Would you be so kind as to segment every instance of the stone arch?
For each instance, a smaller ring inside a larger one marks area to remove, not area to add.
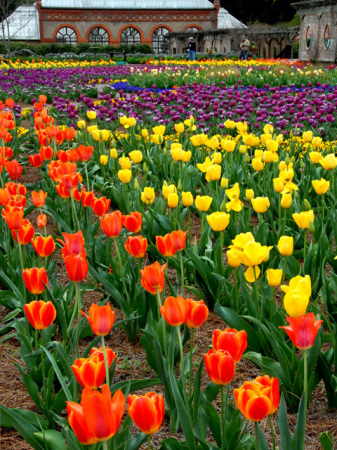
[[[157,43],[160,44],[160,42],[164,42],[166,41],[162,41],[157,37],[157,41],[154,42],[155,36],[154,37],[156,30],[164,29],[167,30],[168,33],[173,31],[172,28],[166,25],[162,24],[158,25],[157,25],[151,30],[149,39],[152,47],[156,54],[157,53],[159,52],[156,52],[156,48],[155,48]],[[160,50],[159,53],[161,53]]]
[[[220,52],[225,53],[226,53],[227,50],[226,45],[226,40],[224,39],[222,39],[220,43]]]
[[[57,33],[63,28],[69,28],[73,30],[76,34],[77,38],[77,42],[78,44],[81,40],[80,32],[79,31],[75,26],[71,24],[66,23],[61,25],[60,25],[56,28],[55,29],[53,35],[53,39],[56,43],[57,41]]]
[[[265,59],[269,59],[269,46],[265,39],[263,40],[260,45],[260,57]]]
[[[210,51],[212,47],[212,43],[210,39],[206,39],[204,42],[204,52],[206,52]]]
[[[280,44],[278,40],[276,39],[272,39],[269,45],[269,57],[272,58],[277,58],[277,57],[280,52]]]
[[[109,40],[109,44],[113,43],[112,42],[113,37],[111,31],[104,25],[100,24],[96,24],[92,26],[87,30],[85,38],[87,43],[88,41],[89,43],[89,36],[91,31],[96,28],[101,28],[108,33]]]
[[[144,41],[148,43],[149,41],[150,40],[145,40],[143,32],[137,25],[132,24],[128,24],[128,25],[123,26],[120,30],[118,34],[118,41],[120,44],[121,40],[121,36],[123,32],[124,31],[128,28],[132,28],[138,31],[140,35],[140,43],[144,43]]]
[[[192,23],[194,24],[190,24],[184,27],[182,31],[186,31],[190,28],[196,28],[201,31],[202,31],[202,27],[200,25],[196,24]]]

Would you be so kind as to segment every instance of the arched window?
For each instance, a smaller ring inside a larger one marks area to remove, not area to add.
[[[194,27],[190,27],[186,29],[185,32],[194,33],[200,31],[198,28]]]
[[[169,32],[169,30],[163,27],[161,27],[156,29],[153,33],[152,38],[152,47],[154,51],[156,54],[161,53],[166,53],[168,48],[168,43],[166,37]]]
[[[124,30],[121,35],[121,43],[124,44],[132,45],[133,44],[140,43],[141,41],[140,33],[134,28],[130,27]]]
[[[331,38],[330,29],[329,25],[327,24],[324,31],[324,44],[326,51],[330,46],[331,42]]]
[[[100,27],[96,27],[90,31],[88,41],[89,39],[89,43],[93,43],[103,45],[108,45],[109,43],[109,36],[106,30]]]
[[[309,26],[307,27],[306,36],[306,48],[308,51],[311,45],[312,36],[311,27]]]
[[[57,33],[56,39],[57,43],[64,44],[69,44],[76,45],[78,41],[77,40],[77,36],[75,32],[72,28],[68,27],[64,27],[60,29],[59,29]]]

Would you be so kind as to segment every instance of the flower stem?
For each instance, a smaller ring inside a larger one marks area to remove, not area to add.
[[[189,230],[188,234],[188,238],[189,246],[191,246],[191,218],[190,207],[188,210],[188,230]]]
[[[42,376],[42,387],[41,391],[42,399],[44,399],[44,395],[45,379],[46,378],[45,373],[44,359],[43,346],[43,330],[41,330],[41,340],[40,344],[41,358]]]
[[[284,285],[286,273],[286,256],[284,256],[283,267],[282,279],[281,286]],[[282,289],[281,292],[281,304],[284,296],[284,293]]]
[[[115,247],[119,264],[120,270],[120,274],[123,286],[124,291],[127,299],[128,303],[130,303],[130,300],[128,292],[126,286],[123,273],[123,267],[120,252],[118,245],[117,238],[115,238],[114,241],[115,243]]]
[[[255,433],[257,448],[259,450],[260,447],[259,446],[258,430],[258,422],[254,422],[255,428]]]
[[[254,294],[255,302],[255,306],[257,311],[258,319],[261,320],[261,316],[259,303],[258,292],[258,286],[256,272],[256,266],[252,266],[254,267],[254,290],[255,296]]]
[[[223,416],[222,419],[222,431],[223,441],[222,439],[223,449],[227,448],[226,447],[226,435],[227,415],[228,408],[229,394],[229,384],[228,382],[226,389],[226,391],[225,408],[223,412],[223,397],[222,400],[222,412]],[[221,390],[222,394],[222,398],[223,396],[224,386],[223,388],[223,385]]]
[[[184,268],[183,264],[182,249],[180,252],[180,258],[181,274],[181,294],[183,298],[184,296]]]
[[[178,339],[180,351],[180,363],[181,371],[182,387],[183,395],[185,402],[186,407],[188,404],[186,396],[186,383],[184,370],[183,363],[184,362],[183,349],[182,341],[180,331],[180,326],[178,326],[176,327]]]
[[[307,350],[303,350],[303,354],[304,370],[304,386],[305,406],[305,411],[304,422],[306,422],[306,418],[308,399],[308,365]],[[303,443],[303,449],[304,447],[304,441]]]
[[[109,450],[109,448],[108,441],[102,441],[102,450]]]
[[[275,434],[273,425],[272,420],[270,415],[268,415],[269,422],[271,430],[272,439],[273,445],[273,450],[277,449],[276,448],[276,445]]]
[[[87,162],[86,161],[85,166],[86,177],[87,185],[87,190],[90,191],[89,179],[87,166]]]
[[[148,450],[151,450],[151,435],[148,435],[147,440],[147,446]]]
[[[109,369],[107,357],[105,345],[105,341],[104,336],[101,336],[101,340],[103,352],[105,366],[106,376],[106,384],[110,387],[109,373]]]
[[[189,398],[191,398],[192,382],[192,378],[193,370],[192,365],[193,347],[193,341],[195,329],[193,327],[191,330],[191,335],[190,352],[190,366],[189,383]]]
[[[306,255],[307,238],[307,232],[308,231],[304,230],[304,246],[303,261],[303,270],[304,272],[304,267]]]
[[[221,444],[221,449],[224,450],[225,448],[225,441],[224,422],[224,387],[225,386],[221,385],[220,394],[221,392],[221,437],[222,435]]]
[[[72,190],[71,192],[71,196],[70,194],[71,199],[71,203],[73,214],[74,220],[79,231],[80,229],[80,227],[78,219],[75,205]]]
[[[78,283],[75,283],[76,294],[75,301],[76,306],[77,304],[78,318],[77,328],[76,345],[76,350],[77,358],[79,358],[79,344],[80,334],[81,316],[81,312],[80,314],[81,308],[80,294],[79,290]]]
[[[158,288],[156,288],[156,294],[158,313],[158,321],[160,321],[160,317],[161,317],[163,330],[163,342],[164,354],[167,359],[167,347],[166,328],[166,323],[164,317],[165,316],[161,316],[160,311],[161,301],[160,294]]]

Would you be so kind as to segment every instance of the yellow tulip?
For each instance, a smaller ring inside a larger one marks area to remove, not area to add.
[[[248,282],[252,283],[256,281],[258,279],[261,272],[258,266],[249,266],[245,272],[244,273],[245,278]]]
[[[193,196],[191,192],[182,192],[182,202],[184,206],[184,207],[188,207],[192,205],[193,203]]]
[[[228,188],[229,181],[228,178],[221,178],[221,188],[226,189]]]
[[[208,168],[213,165],[213,164],[210,158],[208,157],[206,157],[204,163],[198,163],[197,166],[198,169],[203,172],[206,173]]]
[[[87,116],[89,120],[95,120],[97,116],[97,113],[94,111],[87,111]]]
[[[232,239],[232,244],[230,245],[229,246],[230,249],[234,249],[241,250],[245,247],[247,243],[256,241],[252,233],[250,232],[246,232],[248,233],[241,233],[236,236],[235,239]]]
[[[165,133],[166,129],[165,125],[158,125],[160,126],[156,126],[152,128],[153,133],[156,135],[158,135],[163,136]]]
[[[320,179],[322,180],[313,180],[312,183],[314,189],[316,193],[320,195],[324,195],[328,190],[330,186],[330,182],[324,179]]]
[[[108,156],[106,155],[101,155],[100,157],[100,161],[101,165],[105,165],[103,166],[107,165],[108,161]]]
[[[323,159],[323,157],[321,153],[319,152],[315,152],[313,151],[309,153],[309,157],[311,161],[313,164],[317,164],[319,161]]]
[[[278,140],[279,144],[282,144],[284,140],[284,136],[283,134],[279,134],[277,137],[277,142]]]
[[[87,126],[87,130],[91,135],[93,131],[96,130],[97,130],[97,125],[92,125],[88,127]]]
[[[263,152],[263,162],[265,163],[269,163],[273,161],[274,156],[273,152],[272,152],[268,150]]]
[[[282,280],[283,271],[279,269],[268,269],[266,273],[268,284],[272,287],[276,287],[280,285]]]
[[[155,134],[150,136],[151,142],[156,143],[154,144],[161,145],[163,143],[164,139],[163,135]]]
[[[111,148],[110,151],[110,156],[112,159],[116,159],[118,156],[117,149],[115,148]]]
[[[245,144],[250,147],[254,145],[254,140],[255,136],[253,134],[249,134],[244,136],[243,137],[242,139],[244,143]]]
[[[221,175],[221,166],[219,165],[213,165],[209,167],[208,168],[206,174],[206,181],[208,182],[212,181],[216,181],[220,179]]]
[[[254,170],[258,171],[262,171],[264,167],[264,164],[261,159],[253,158],[252,163],[251,162],[253,169],[254,167]]]
[[[162,187],[162,191],[163,195],[166,200],[168,199],[168,195],[171,193],[177,193],[177,189],[175,185],[171,184],[172,185],[167,185],[167,183],[165,182]]]
[[[325,170],[333,170],[336,168],[337,164],[337,159],[335,155],[336,154],[329,154],[322,159],[319,162]]]
[[[270,205],[270,202],[268,197],[258,197],[252,199],[251,202],[254,209],[256,213],[262,213],[266,212]]]
[[[101,135],[100,130],[96,129],[93,129],[90,133],[94,140],[95,139],[96,141],[100,141],[101,139]]]
[[[263,129],[263,132],[267,134],[273,134],[274,130],[274,129],[273,125],[269,124],[266,124]]]
[[[240,260],[236,257],[235,252],[236,254],[235,250],[228,250],[227,253],[227,261],[229,266],[235,268],[240,266]]]
[[[246,189],[245,196],[247,200],[247,201],[251,201],[254,198],[255,194],[253,189]]]
[[[291,291],[295,291],[295,290],[301,293],[301,295],[305,296],[309,298],[310,298],[311,294],[311,279],[309,275],[307,275],[303,277],[298,275],[298,276],[292,278],[290,281],[288,286],[285,285],[281,286],[282,292],[283,290],[286,294],[287,293]]]
[[[222,160],[222,154],[219,152],[215,152],[211,157],[213,164],[221,164]]]
[[[266,146],[268,151],[275,152],[279,151],[278,150],[278,148],[279,144],[278,141],[275,141],[271,139],[270,139],[266,141]]]
[[[289,209],[291,207],[292,203],[292,198],[291,194],[287,193],[285,193],[282,195],[281,202],[281,207],[284,209]]]
[[[190,161],[192,154],[192,152],[190,151],[183,151],[182,154],[182,162],[184,162],[185,163]]]
[[[145,187],[142,193],[141,194],[141,200],[144,202],[142,203],[151,204],[153,203],[155,199],[155,195],[154,188],[152,187]]]
[[[81,130],[86,128],[86,122],[83,120],[81,120],[77,122],[77,125],[80,130],[81,128]]]
[[[293,241],[294,241],[293,237],[287,236],[281,236],[278,242],[278,249],[281,255],[284,256],[288,256],[292,255],[293,251]]]
[[[287,293],[284,298],[284,307],[286,311],[288,316],[295,318],[306,314],[307,307],[309,303],[309,297],[303,296],[298,291],[294,290]]]
[[[272,247],[263,246],[259,243],[254,241],[255,242],[249,242],[244,246],[243,250],[236,250],[237,256],[242,264],[249,266],[256,266],[269,259],[269,254]]]
[[[314,214],[313,210],[308,210],[310,211],[307,211],[299,213],[294,213],[292,216],[299,228],[303,229],[307,229],[309,228],[309,224],[310,220],[313,224],[314,220]]]
[[[111,136],[111,132],[108,130],[102,129],[104,130],[100,130],[100,140],[105,142],[108,141]]]
[[[208,139],[207,135],[202,133],[202,134],[195,135],[190,137],[190,142],[191,140],[192,145],[196,147],[204,145]]]
[[[247,145],[241,145],[240,144],[239,149],[240,154],[246,154],[247,152]]]
[[[132,162],[136,164],[141,162],[143,158],[143,155],[141,151],[139,150],[135,150],[129,153],[129,157],[131,158]]]
[[[119,158],[119,163],[121,167],[122,170],[130,169],[131,167],[131,161],[129,157],[124,157],[124,156]]]
[[[268,140],[272,140],[272,134],[268,133],[264,133],[266,134],[261,134],[260,138],[262,143],[262,144],[266,145],[266,143]]]
[[[302,133],[302,138],[304,142],[304,143],[308,143],[312,141],[313,137],[313,132],[311,131],[306,131]]]
[[[322,144],[322,138],[320,137],[314,137],[311,143],[311,145],[315,148],[319,148]]]
[[[214,232],[215,231],[220,232],[224,231],[227,227],[229,223],[230,218],[230,214],[227,214],[223,212],[218,211],[211,214],[206,217],[207,221]]]
[[[183,156],[183,152],[182,147],[177,147],[179,148],[172,148],[170,151],[172,157],[174,161],[181,161]]]
[[[132,171],[128,169],[118,170],[118,177],[121,182],[125,183],[129,183],[131,179],[132,173]]]
[[[234,152],[236,144],[237,143],[233,140],[226,140],[222,139],[221,141],[221,145],[222,149],[223,150],[229,153]]]
[[[184,132],[184,124],[182,123],[177,123],[179,124],[175,124],[174,127],[176,132],[180,134]]]
[[[168,200],[168,206],[171,208],[176,208],[179,202],[179,197],[177,193],[170,193],[169,192],[167,202]]]
[[[220,144],[218,138],[215,136],[214,136],[210,139],[209,139],[205,142],[206,146],[214,150],[218,149]]]
[[[195,200],[195,205],[198,210],[202,212],[207,212],[209,209],[211,205],[213,198],[209,196],[200,196],[198,195]]]
[[[280,178],[274,178],[273,180],[274,190],[279,193],[283,191],[284,189],[284,183],[282,179]]]
[[[147,138],[149,134],[148,130],[146,129],[142,129],[141,132],[143,138]]]
[[[134,127],[136,124],[136,119],[133,117],[129,117],[128,119],[128,123],[129,127]]]
[[[234,129],[236,128],[236,124],[235,121],[230,120],[226,120],[226,123],[225,121],[224,126],[228,129]]]

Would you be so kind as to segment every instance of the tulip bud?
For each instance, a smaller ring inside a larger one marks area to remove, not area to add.
[[[295,192],[294,190],[294,198],[295,200],[299,200],[299,195],[296,190]]]
[[[148,167],[145,161],[143,164],[143,172],[146,173],[148,172]]]
[[[228,188],[228,178],[221,178],[221,188],[226,189]]]
[[[315,227],[312,221],[310,219],[309,224],[309,228],[308,228],[310,233],[314,234],[315,232]]]
[[[300,168],[304,168],[305,166],[304,160],[302,159],[300,159]]]
[[[250,162],[250,156],[247,154],[245,158],[245,162],[248,163]]]
[[[221,202],[220,211],[223,212],[227,212],[226,204],[227,202],[225,197],[222,203]]]
[[[281,200],[281,207],[284,209],[288,209],[290,208],[292,203],[292,199],[291,195],[286,193],[287,194],[283,194]]]
[[[181,179],[179,179],[177,187],[177,191],[180,192],[182,192],[183,189]]]
[[[288,165],[289,165],[291,160],[290,159],[289,155],[287,154],[285,159],[285,163]]]
[[[138,190],[140,186],[137,177],[134,181],[134,189],[137,190]]]
[[[116,141],[112,140],[111,144],[112,148],[117,148]]]
[[[166,148],[166,146],[163,150],[163,155],[166,156],[167,156],[168,152]]]
[[[306,211],[312,210],[311,209],[311,205],[307,199],[304,199],[304,207]]]

